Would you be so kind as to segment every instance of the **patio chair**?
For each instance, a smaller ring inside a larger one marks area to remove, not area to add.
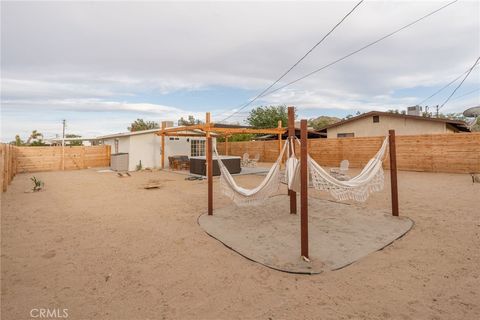
[[[248,167],[249,163],[249,155],[248,153],[244,153],[242,158],[241,161],[241,167]]]
[[[191,169],[190,168],[190,161],[188,156],[184,155],[181,155],[183,156],[180,156],[180,169],[187,170]]]
[[[249,161],[247,162],[249,162],[248,166],[251,167],[257,167],[258,162],[260,159],[260,154],[258,153],[256,153],[253,159],[249,159]]]
[[[349,161],[347,160],[342,160],[340,164],[340,167],[335,168],[331,168],[330,171],[331,174],[337,177],[339,177],[347,175],[349,168]]]
[[[178,170],[188,170],[190,167],[190,161],[187,155],[179,155],[177,156],[173,156],[173,169]]]
[[[168,157],[169,164],[169,168],[172,170],[176,169],[175,168],[174,165],[175,167],[175,158],[171,156]]]

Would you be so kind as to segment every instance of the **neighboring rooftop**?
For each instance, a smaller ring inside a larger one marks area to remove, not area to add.
[[[423,121],[427,121],[440,122],[448,124],[454,127],[459,131],[470,132],[470,130],[466,122],[461,120],[455,120],[444,118],[435,118],[420,116],[397,113],[376,111],[371,111],[363,114],[346,119],[324,127],[318,130],[324,132],[324,130],[335,127],[358,120],[363,118],[377,115],[380,116],[399,117],[397,118],[411,119]]]

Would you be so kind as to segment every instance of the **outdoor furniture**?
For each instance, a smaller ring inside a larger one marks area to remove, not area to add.
[[[199,156],[195,157],[190,157],[190,173],[199,175],[206,176],[206,156]],[[237,156],[220,156],[223,163],[231,174],[236,174],[241,172],[241,158]],[[220,176],[220,170],[216,156],[213,156],[213,176]]]
[[[173,170],[188,170],[190,167],[190,161],[187,155],[177,155],[176,156],[172,156],[168,157],[169,161],[169,167]]]
[[[349,161],[347,160],[342,160],[340,164],[340,167],[332,168],[330,169],[330,173],[334,176],[340,180],[348,180],[348,176],[347,175],[349,168]]]
[[[249,155],[248,153],[244,153],[241,161],[241,167],[247,167],[248,165],[249,159]]]
[[[242,158],[241,165],[243,167],[248,167],[255,168],[260,158],[260,154],[258,153],[256,153],[254,158],[250,159],[248,153],[244,153]]]
[[[248,167],[257,167],[258,162],[260,159],[260,154],[258,153],[256,153],[253,159],[249,159],[248,163]]]

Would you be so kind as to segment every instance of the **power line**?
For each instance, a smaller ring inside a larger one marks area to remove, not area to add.
[[[452,99],[450,100],[457,100],[461,98],[476,92],[477,91],[479,91],[480,89],[480,88],[477,88],[473,90],[463,94]]]
[[[450,99],[455,93],[462,85],[464,82],[468,77],[471,72],[475,67],[480,59],[480,55],[476,60],[472,67],[468,70],[468,72],[459,84],[453,91],[449,96],[438,109],[438,110],[442,108]]]
[[[256,96],[245,104],[241,105],[239,111],[245,108],[261,97],[276,84],[282,79],[291,71],[302,61],[318,46],[339,26],[340,26],[347,17],[355,11],[355,9],[365,0],[361,0],[328,32],[323,37],[320,41],[319,41],[309,50],[298,60],[278,78],[270,85],[261,92]],[[223,122],[233,116],[233,114],[222,120]]]
[[[459,0],[455,0],[441,7],[402,27],[382,37],[377,40],[366,45],[336,60],[313,71],[301,77],[267,93],[260,97],[263,97],[278,91],[290,85],[302,80],[331,66],[346,59],[351,56],[368,48],[376,44],[385,39],[390,37],[403,30],[413,25],[430,16],[451,5]]]
[[[470,68],[469,70],[467,70],[453,80],[443,87],[419,103],[418,105],[422,105],[423,103],[436,95],[448,87],[459,79],[465,74],[469,72]],[[479,65],[477,64],[472,68],[474,68]]]

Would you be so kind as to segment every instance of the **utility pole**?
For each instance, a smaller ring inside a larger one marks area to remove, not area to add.
[[[62,122],[63,127],[62,140],[62,170],[65,170],[65,135],[66,119],[63,119]]]
[[[63,132],[62,136],[63,142],[65,138],[65,133],[66,121],[64,118],[62,121],[63,128]]]
[[[439,116],[439,105],[436,105],[436,118],[440,117]]]

